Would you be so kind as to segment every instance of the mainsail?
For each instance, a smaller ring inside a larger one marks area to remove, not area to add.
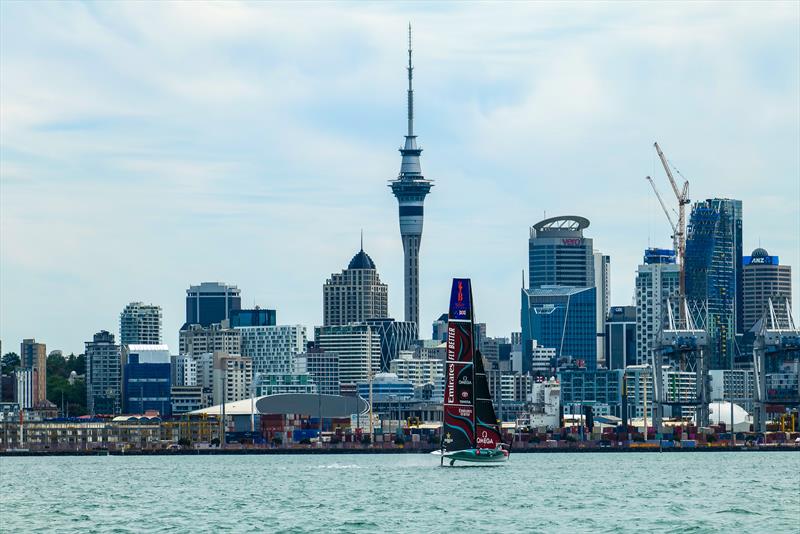
[[[475,352],[474,363],[475,403],[476,438],[476,443],[475,448],[480,449],[494,449],[501,441],[501,436],[500,429],[493,405],[490,393],[482,356],[479,350]]]
[[[495,448],[500,441],[500,433],[492,403],[481,355],[474,347],[474,332],[471,285],[470,279],[454,279],[451,294],[448,324],[444,403],[444,422],[442,446],[448,452],[468,449]]]

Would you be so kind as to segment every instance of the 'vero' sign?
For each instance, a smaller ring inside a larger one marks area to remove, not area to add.
[[[582,243],[582,239],[580,238],[562,238],[562,245],[567,246],[580,246]]]

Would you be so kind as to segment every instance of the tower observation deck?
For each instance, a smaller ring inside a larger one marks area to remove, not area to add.
[[[401,156],[401,168],[397,179],[390,181],[389,185],[399,204],[399,221],[404,253],[404,298],[405,320],[419,325],[419,252],[423,227],[424,211],[424,200],[433,185],[432,180],[426,180],[422,173],[419,159],[422,151],[417,145],[413,124],[413,76],[411,34],[411,26],[409,25],[407,112],[408,116],[407,132],[404,145],[400,150]]]

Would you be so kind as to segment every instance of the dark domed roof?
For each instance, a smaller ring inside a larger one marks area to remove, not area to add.
[[[362,249],[353,257],[348,266],[348,269],[370,269],[375,270],[376,268],[375,264],[368,254],[365,253]]]
[[[764,249],[759,247],[760,248],[757,248],[752,252],[751,257],[767,257],[769,256],[768,252]]]

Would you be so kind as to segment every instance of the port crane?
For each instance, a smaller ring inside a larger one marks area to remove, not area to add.
[[[657,198],[671,226],[673,233],[673,244],[678,260],[680,267],[679,281],[681,298],[685,297],[685,258],[686,236],[686,222],[685,207],[690,203],[689,194],[689,181],[684,179],[683,187],[679,189],[666,158],[656,141],[654,145],[668,178],[673,191],[678,203],[678,220],[676,224],[657,189],[652,178],[649,176],[645,177],[650,183]]]

